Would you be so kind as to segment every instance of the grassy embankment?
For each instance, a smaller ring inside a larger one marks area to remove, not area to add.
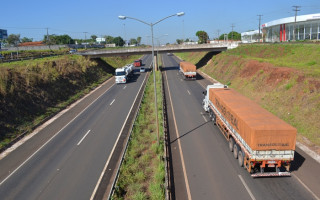
[[[26,131],[31,131],[32,128],[48,117],[64,108],[71,103],[85,95],[91,90],[112,76],[115,67],[120,67],[134,60],[141,56],[123,57],[109,57],[102,60],[96,59],[91,60],[81,56],[73,55],[65,55],[39,59],[6,63],[0,64],[0,123],[0,148],[4,146],[20,134]]]
[[[13,59],[30,57],[34,57],[47,56],[55,54],[59,55],[64,54],[69,54],[69,52],[68,48],[63,48],[65,49],[55,50],[20,50],[17,55],[17,51],[1,51],[2,56],[6,59],[11,59],[11,55]]]
[[[164,162],[162,158],[164,154],[162,105],[161,84],[161,74],[158,70],[156,74],[157,78],[157,92],[158,112],[160,139],[159,146],[157,143],[157,138],[155,118],[154,91],[152,74],[151,74],[148,82],[146,88],[140,111],[135,124],[124,162],[121,167],[119,177],[114,194],[111,199],[156,199],[154,200],[165,199],[164,185],[165,173]]]
[[[235,49],[227,51],[212,57],[205,66],[198,66],[202,71],[219,81],[228,85],[258,103],[263,107],[298,129],[298,141],[302,142],[317,151],[320,149],[315,146],[320,146],[320,111],[320,45],[314,44],[270,44],[268,45],[242,45]],[[184,59],[196,63],[206,54],[202,53],[184,53],[177,55]]]

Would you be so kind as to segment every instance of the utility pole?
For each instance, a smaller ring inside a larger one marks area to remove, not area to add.
[[[292,7],[296,8],[292,10],[295,11],[295,19],[293,31],[293,41],[297,40],[295,38],[295,34],[296,22],[297,12],[301,10],[297,9],[301,7],[302,6],[292,6]]]
[[[123,24],[124,28],[124,36],[125,46],[127,46],[128,42],[127,44],[126,34],[126,30],[125,23]]]
[[[261,29],[261,17],[264,15],[259,14],[261,15],[256,15],[259,16],[259,43],[261,39],[261,31],[260,33]]]
[[[46,28],[47,32],[47,44],[49,44],[49,37],[48,32],[48,28]]]
[[[85,49],[87,49],[86,42],[86,34],[89,32],[83,32],[85,35]]]
[[[183,45],[185,40],[185,35],[184,24],[184,20],[182,20],[182,24],[183,28],[182,26],[183,30]]]
[[[233,24],[231,25],[232,29],[232,38],[231,38],[233,42],[233,28],[236,26]]]
[[[219,42],[220,32],[219,28],[217,31],[218,35],[217,40],[218,38],[218,44]]]

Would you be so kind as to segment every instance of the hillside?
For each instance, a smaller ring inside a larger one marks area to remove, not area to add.
[[[302,142],[320,153],[320,121],[320,55],[320,45],[314,44],[264,44],[260,45],[242,45],[235,49],[224,52],[205,60],[201,59],[207,55],[204,53],[191,53],[179,54],[178,56],[186,60],[190,60],[197,65],[198,69],[204,72],[219,81],[228,85],[258,103],[263,107],[298,129],[298,141]]]
[[[90,59],[76,55],[66,55],[47,58],[14,62],[10,63],[0,63],[0,122],[0,149],[18,135],[26,131],[30,131],[35,125],[39,124],[42,120],[66,107],[68,105],[81,97],[92,89],[111,77],[114,72],[114,68],[122,66],[136,59],[141,56],[110,57],[101,59]]]

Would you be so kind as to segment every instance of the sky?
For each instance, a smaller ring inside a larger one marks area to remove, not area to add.
[[[266,1],[256,0],[230,0],[226,1],[208,0],[170,0],[154,1],[144,0],[45,0],[0,0],[0,29],[4,29],[8,30],[8,35],[13,34],[19,34],[23,37],[33,38],[33,41],[41,41],[46,33],[60,35],[67,34],[76,39],[81,39],[88,38],[92,35],[102,36],[107,35],[115,37],[120,36],[127,40],[134,38],[141,37],[144,44],[151,44],[151,27],[145,24],[131,19],[121,20],[117,17],[120,15],[136,18],[148,23],[154,23],[166,17],[183,11],[185,15],[180,17],[176,16],[168,18],[154,26],[154,32],[155,44],[175,43],[177,39],[186,39],[197,40],[196,32],[202,30],[207,32],[210,39],[217,37],[218,34],[229,33],[232,29],[239,33],[251,30],[258,30],[259,20],[258,15],[263,15],[261,19],[261,24],[269,22],[277,19],[294,16],[293,6],[301,6],[298,16],[300,15],[320,13],[320,0],[270,0]]]

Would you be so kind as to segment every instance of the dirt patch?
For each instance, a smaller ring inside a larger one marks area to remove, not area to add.
[[[284,80],[288,80],[292,78],[292,76],[299,72],[296,72],[298,71],[289,68],[285,68],[281,67],[282,68],[273,67],[275,68],[271,69],[271,72],[267,80],[267,84],[272,84],[276,85]]]
[[[294,77],[298,75],[298,81],[302,83],[305,79],[305,78],[299,71],[291,68],[281,67],[276,67],[272,64],[271,63],[261,62],[254,60],[248,60],[245,65],[245,66],[242,71],[241,69],[240,76],[243,78],[249,78],[254,76],[258,74],[258,75],[263,74],[268,74],[266,81],[266,84],[271,85],[276,85],[281,82],[285,80],[289,80]]]

